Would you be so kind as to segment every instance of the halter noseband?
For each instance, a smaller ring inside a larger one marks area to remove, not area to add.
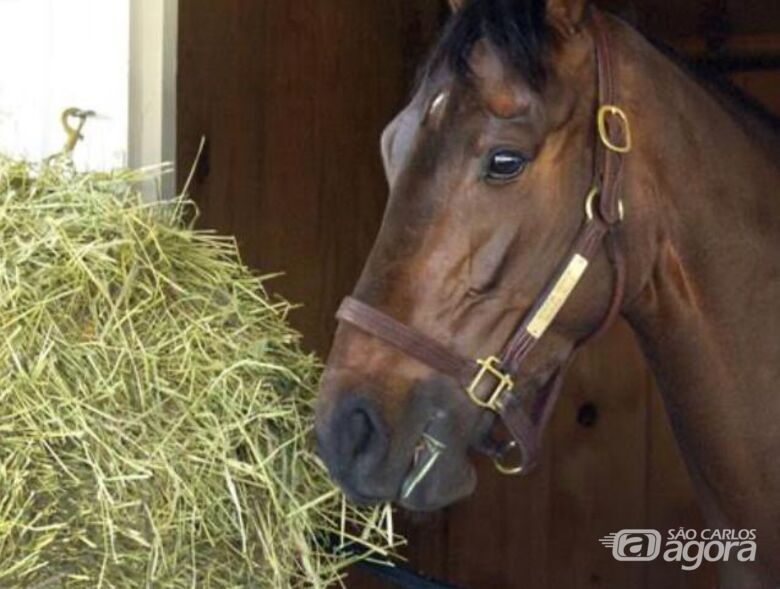
[[[593,8],[592,25],[594,33],[599,107],[596,116],[597,139],[594,158],[593,187],[586,196],[584,222],[564,261],[523,319],[499,355],[477,360],[463,357],[422,333],[352,297],[345,298],[337,314],[338,319],[382,340],[439,372],[457,380],[476,405],[499,416],[513,439],[510,443],[491,453],[499,470],[505,474],[526,473],[538,460],[541,437],[560,393],[564,369],[560,370],[551,388],[527,409],[521,397],[515,393],[515,376],[530,353],[541,339],[575,289],[602,245],[606,248],[615,276],[610,308],[601,325],[586,341],[606,330],[620,311],[625,289],[625,263],[614,234],[623,217],[623,204],[617,193],[622,167],[622,157],[633,149],[628,117],[616,103],[612,62],[605,16]],[[517,466],[507,466],[503,462],[510,451],[518,451],[521,458]]]

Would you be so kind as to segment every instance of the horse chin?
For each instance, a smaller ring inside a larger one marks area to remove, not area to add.
[[[445,456],[436,465],[414,488],[411,493],[405,493],[404,490],[410,478],[414,476],[414,472],[411,468],[395,492],[389,492],[388,485],[364,488],[343,480],[338,481],[342,490],[350,502],[360,506],[372,506],[387,502],[393,502],[405,509],[416,512],[428,512],[440,510],[469,496],[475,491],[477,481],[476,470],[466,457]]]

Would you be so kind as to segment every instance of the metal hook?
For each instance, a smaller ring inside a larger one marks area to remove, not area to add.
[[[85,110],[72,107],[63,111],[61,118],[61,122],[67,136],[66,142],[63,147],[63,153],[69,154],[73,152],[79,141],[83,139],[82,131],[86,123],[87,119],[96,115],[95,111]],[[79,120],[76,126],[71,126],[70,121],[71,117]]]

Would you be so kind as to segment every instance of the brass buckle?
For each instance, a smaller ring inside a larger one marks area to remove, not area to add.
[[[525,470],[525,465],[523,461],[524,457],[521,456],[519,465],[512,466],[507,463],[507,455],[515,450],[520,451],[519,445],[516,441],[512,440],[504,447],[499,455],[493,459],[494,466],[500,474],[507,476],[517,476],[523,474]]]
[[[628,116],[623,109],[614,105],[604,105],[599,108],[597,120],[599,134],[602,142],[608,149],[616,153],[625,154],[631,152],[633,146],[631,128]],[[625,137],[625,144],[621,146],[614,143],[610,139],[607,127],[607,119],[609,115],[619,120]]]
[[[496,412],[498,411],[498,401],[503,393],[514,388],[514,382],[512,378],[500,370],[501,359],[495,357],[489,357],[476,362],[481,368],[466,390],[471,400],[478,406]],[[477,393],[480,386],[483,380],[487,376],[491,376],[498,382],[486,402],[480,399]]]

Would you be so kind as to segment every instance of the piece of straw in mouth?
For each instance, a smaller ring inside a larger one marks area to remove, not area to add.
[[[233,587],[283,588],[328,587],[355,558],[387,555],[394,532],[381,510],[361,510],[344,503],[310,446],[314,391],[321,370],[317,359],[301,350],[299,335],[287,325],[291,304],[266,292],[265,282],[240,263],[234,239],[192,228],[195,206],[185,198],[149,203],[133,188],[146,172],[78,173],[67,160],[53,160],[39,166],[0,157],[0,407],[0,587],[212,588]],[[343,535],[366,552],[331,551],[323,539]]]
[[[446,445],[428,433],[424,433],[415,455],[415,460],[413,466],[402,487],[401,497],[405,499],[409,498],[433,469],[441,456],[446,449]]]

